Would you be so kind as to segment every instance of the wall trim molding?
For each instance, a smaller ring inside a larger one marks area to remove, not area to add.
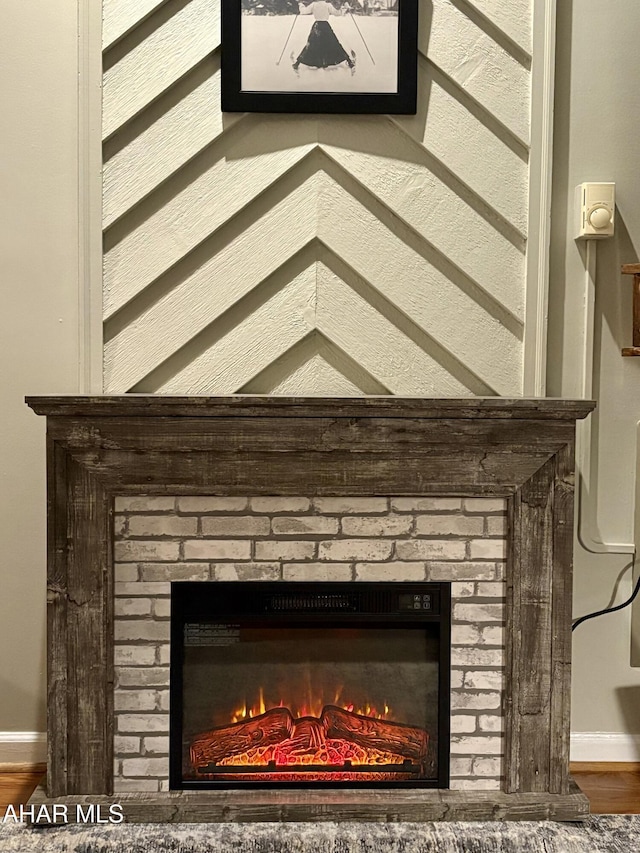
[[[4,732],[0,731],[0,763],[31,764],[40,764],[47,761],[47,737],[46,732],[20,732],[12,731]]]
[[[523,378],[523,396],[546,396],[548,301],[549,284],[553,147],[556,39],[556,0],[534,0],[531,94],[531,120],[529,176],[529,213],[526,270],[526,297]]]
[[[78,0],[77,11],[78,41],[78,134],[77,147],[78,169],[78,249],[79,361],[78,370],[79,387],[82,393],[101,393],[103,388],[102,262],[102,0]]]
[[[640,760],[640,734],[634,735],[611,732],[572,732],[571,737],[571,761],[635,762]],[[46,732],[18,732],[0,732],[0,763],[41,763],[46,761]]]
[[[581,762],[636,762],[640,760],[640,734],[632,734],[609,732],[572,732],[571,737],[570,757],[572,761]]]

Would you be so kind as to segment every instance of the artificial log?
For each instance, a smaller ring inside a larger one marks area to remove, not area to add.
[[[397,755],[424,764],[427,756],[428,735],[424,730],[403,724],[386,721],[354,713],[335,706],[324,706],[320,718],[308,717],[294,719],[287,708],[274,708],[257,717],[224,727],[219,727],[201,735],[191,744],[190,750],[192,766],[196,768],[214,764],[260,747],[279,745],[281,759],[314,752],[323,746],[326,740],[340,740],[383,753]]]
[[[382,752],[391,753],[411,759],[424,764],[427,754],[428,736],[425,730],[403,724],[390,722],[350,712],[335,706],[325,706],[322,713],[321,720],[328,739],[343,739],[357,744],[368,749],[375,749]]]
[[[271,709],[259,716],[227,726],[216,728],[199,736],[190,745],[190,756],[193,767],[199,767],[211,764],[218,764],[224,759],[234,755],[240,755],[252,749],[280,743],[289,738],[294,728],[294,720],[288,709],[279,707]]]

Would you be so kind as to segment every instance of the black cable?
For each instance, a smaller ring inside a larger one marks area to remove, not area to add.
[[[579,625],[588,620],[603,615],[621,610],[632,604],[640,591],[640,574],[639,576],[632,594],[628,600],[619,605],[594,612],[577,619],[572,625],[572,631],[574,631]],[[635,567],[635,554],[631,563],[632,571]]]

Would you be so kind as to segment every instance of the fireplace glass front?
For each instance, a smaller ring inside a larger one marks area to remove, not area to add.
[[[313,584],[213,582],[177,583],[171,588],[171,674],[170,785],[172,789],[253,786],[357,786],[448,787],[449,743],[450,584],[440,583],[367,583]]]

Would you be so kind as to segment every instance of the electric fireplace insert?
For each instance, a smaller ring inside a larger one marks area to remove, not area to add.
[[[177,582],[171,584],[171,656],[170,789],[200,789],[224,787],[449,787],[450,584],[443,583],[345,583]]]

